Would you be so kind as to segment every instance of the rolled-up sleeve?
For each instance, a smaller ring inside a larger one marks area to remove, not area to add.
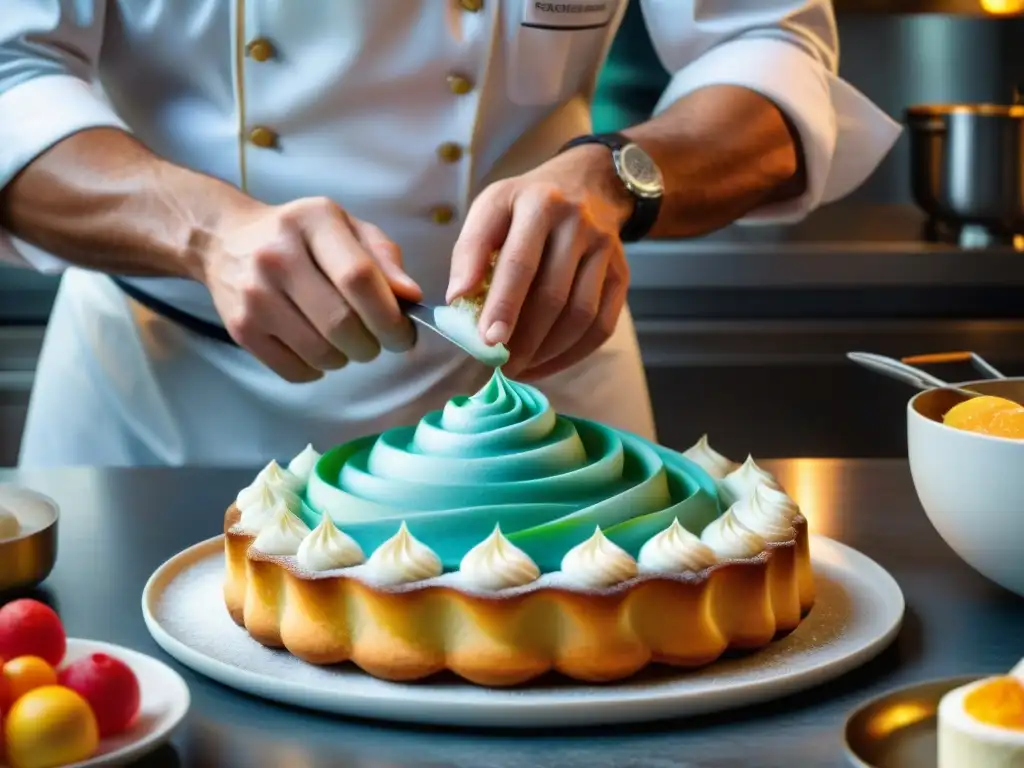
[[[901,132],[901,126],[838,76],[838,39],[834,15],[829,0],[763,0],[754,4],[748,0],[694,0],[688,3],[671,0],[640,0],[654,49],[672,77],[655,110],[659,114],[680,98],[709,85],[726,84],[750,88],[769,99],[788,117],[800,136],[808,180],[806,192],[798,198],[754,210],[738,223],[773,223],[797,221],[819,205],[840,199],[863,183],[890,150]]]
[[[0,0],[0,172],[0,190],[40,154],[69,136],[88,128],[107,127],[127,128],[93,83],[103,36],[106,0]],[[16,257],[43,271],[59,271],[64,264],[50,255],[19,242],[0,230],[0,248],[6,257]]]

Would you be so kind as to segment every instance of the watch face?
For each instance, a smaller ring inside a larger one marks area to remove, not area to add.
[[[645,197],[659,197],[663,192],[663,180],[660,170],[648,154],[636,144],[628,144],[618,151],[618,162],[620,174],[626,184],[630,186],[635,194]]]

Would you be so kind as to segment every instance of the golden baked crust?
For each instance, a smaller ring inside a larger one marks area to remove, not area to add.
[[[234,530],[240,514],[234,504],[225,513],[225,601],[233,620],[264,646],[285,649],[306,662],[325,666],[350,661],[377,678],[408,682],[448,670],[478,685],[497,686],[521,684],[553,670],[585,682],[607,682],[629,677],[652,662],[691,668],[712,663],[728,649],[754,650],[793,630],[814,604],[815,592],[806,519],[797,516],[795,541],[771,545],[755,559],[720,563],[698,574],[644,575],[607,589],[582,590],[536,584],[490,594],[464,591],[450,585],[416,583],[389,588],[375,587],[345,575],[312,575],[298,571],[287,559],[249,551],[254,537]]]

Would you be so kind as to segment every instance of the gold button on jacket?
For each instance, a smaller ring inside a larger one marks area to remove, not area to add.
[[[276,54],[271,41],[261,38],[249,42],[246,48],[246,52],[249,57],[258,62],[264,62],[272,58]]]
[[[447,78],[448,85],[452,93],[462,95],[469,93],[472,89],[473,85],[470,80],[463,76],[455,74],[450,74]]]
[[[252,129],[249,135],[250,142],[254,145],[263,148],[270,148],[276,146],[278,139],[278,135],[273,131],[265,127],[257,127]]]
[[[475,13],[481,10],[483,4],[482,0],[460,0],[461,7],[466,11]]]
[[[454,163],[459,161],[463,155],[463,149],[459,144],[452,142],[446,142],[437,147],[437,154],[442,161],[448,163]]]
[[[450,223],[454,217],[454,211],[452,207],[447,205],[439,205],[434,208],[431,213],[432,220],[437,224],[442,225]]]

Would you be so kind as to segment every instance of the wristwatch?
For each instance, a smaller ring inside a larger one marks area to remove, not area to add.
[[[623,242],[634,242],[640,240],[650,232],[658,217],[664,192],[663,178],[660,170],[651,157],[639,146],[620,133],[608,133],[592,135],[583,135],[570,140],[559,150],[559,154],[575,147],[590,144],[600,144],[611,149],[615,171],[634,200],[634,211],[621,229],[620,236]]]

